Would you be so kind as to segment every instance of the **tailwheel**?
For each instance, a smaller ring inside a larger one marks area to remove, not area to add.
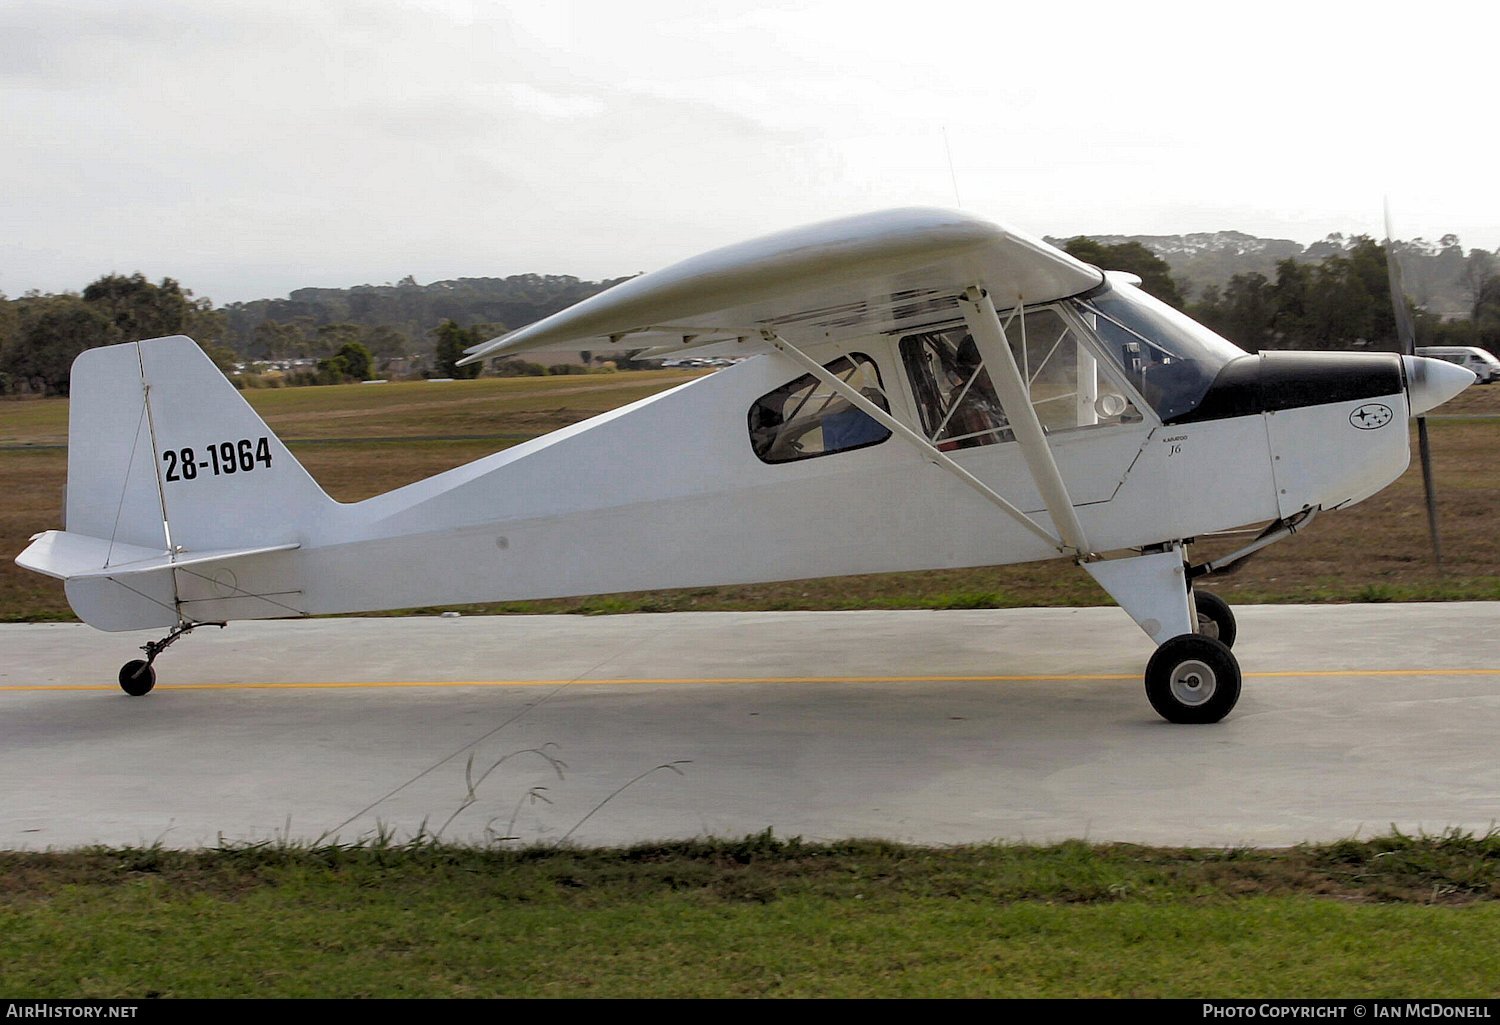
[[[1144,679],[1146,691],[1152,707],[1167,721],[1182,724],[1208,724],[1220,721],[1234,708],[1241,691],[1241,672],[1236,658],[1223,641],[1201,634],[1185,634],[1171,638],[1159,646],[1148,663]]]
[[[152,690],[156,681],[155,670],[148,661],[137,659],[125,663],[120,670],[118,680],[120,686],[129,696],[143,696]]]
[[[159,655],[179,639],[200,626],[212,625],[221,628],[227,626],[225,622],[205,623],[184,620],[162,640],[149,642],[140,649],[148,655],[145,660],[138,659],[129,661],[121,668],[118,679],[121,688],[130,696],[143,696],[152,690],[156,681],[156,675],[152,664]]]
[[[1192,593],[1196,607],[1197,633],[1202,636],[1210,637],[1218,640],[1227,647],[1233,647],[1237,634],[1237,624],[1230,606],[1222,599],[1211,592],[1195,589]]]

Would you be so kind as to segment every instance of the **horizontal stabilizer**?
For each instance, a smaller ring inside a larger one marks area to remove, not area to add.
[[[299,548],[298,542],[251,548],[169,552],[160,549],[122,543],[82,534],[53,530],[36,536],[32,543],[15,561],[22,567],[64,580],[107,578],[135,575],[211,562],[218,562]]]

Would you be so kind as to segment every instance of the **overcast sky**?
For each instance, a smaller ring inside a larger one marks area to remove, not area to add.
[[[1381,235],[1382,197],[1390,195],[1398,237],[1458,235],[1467,247],[1500,248],[1494,109],[1498,13],[1480,4],[1110,2],[667,2],[223,2],[219,0],[3,0],[0,20],[0,293],[75,290],[109,271],[171,277],[219,303],[282,295],[295,288],[538,272],[602,279],[653,269],[717,245],[843,214],[906,205],[955,206],[1042,235],[1238,230],[1308,243],[1333,231]]]

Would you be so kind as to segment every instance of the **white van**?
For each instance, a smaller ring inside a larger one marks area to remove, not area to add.
[[[1475,373],[1479,384],[1487,384],[1500,378],[1500,359],[1485,349],[1474,347],[1452,346],[1436,346],[1432,347],[1417,347],[1415,351],[1417,355],[1441,359],[1465,367]]]

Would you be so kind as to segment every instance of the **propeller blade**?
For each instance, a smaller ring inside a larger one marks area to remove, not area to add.
[[[1407,356],[1415,356],[1415,328],[1406,304],[1400,265],[1396,255],[1388,199],[1385,205],[1385,248],[1393,311],[1400,351]],[[1440,574],[1442,570],[1440,537],[1437,514],[1426,416],[1417,415],[1419,453],[1423,479],[1425,502],[1435,565]],[[1414,373],[1420,382],[1425,376],[1426,364],[1424,360],[1414,359],[1408,363],[1408,370],[1414,365]]]
[[[1432,543],[1435,566],[1440,574],[1442,570],[1442,557],[1432,472],[1426,416],[1417,417],[1419,452],[1423,479],[1429,530]]]
[[[1415,355],[1415,330],[1405,299],[1401,268],[1396,256],[1388,202],[1385,211],[1385,226],[1386,230],[1385,247],[1389,282],[1395,323],[1400,350],[1405,355]]]

